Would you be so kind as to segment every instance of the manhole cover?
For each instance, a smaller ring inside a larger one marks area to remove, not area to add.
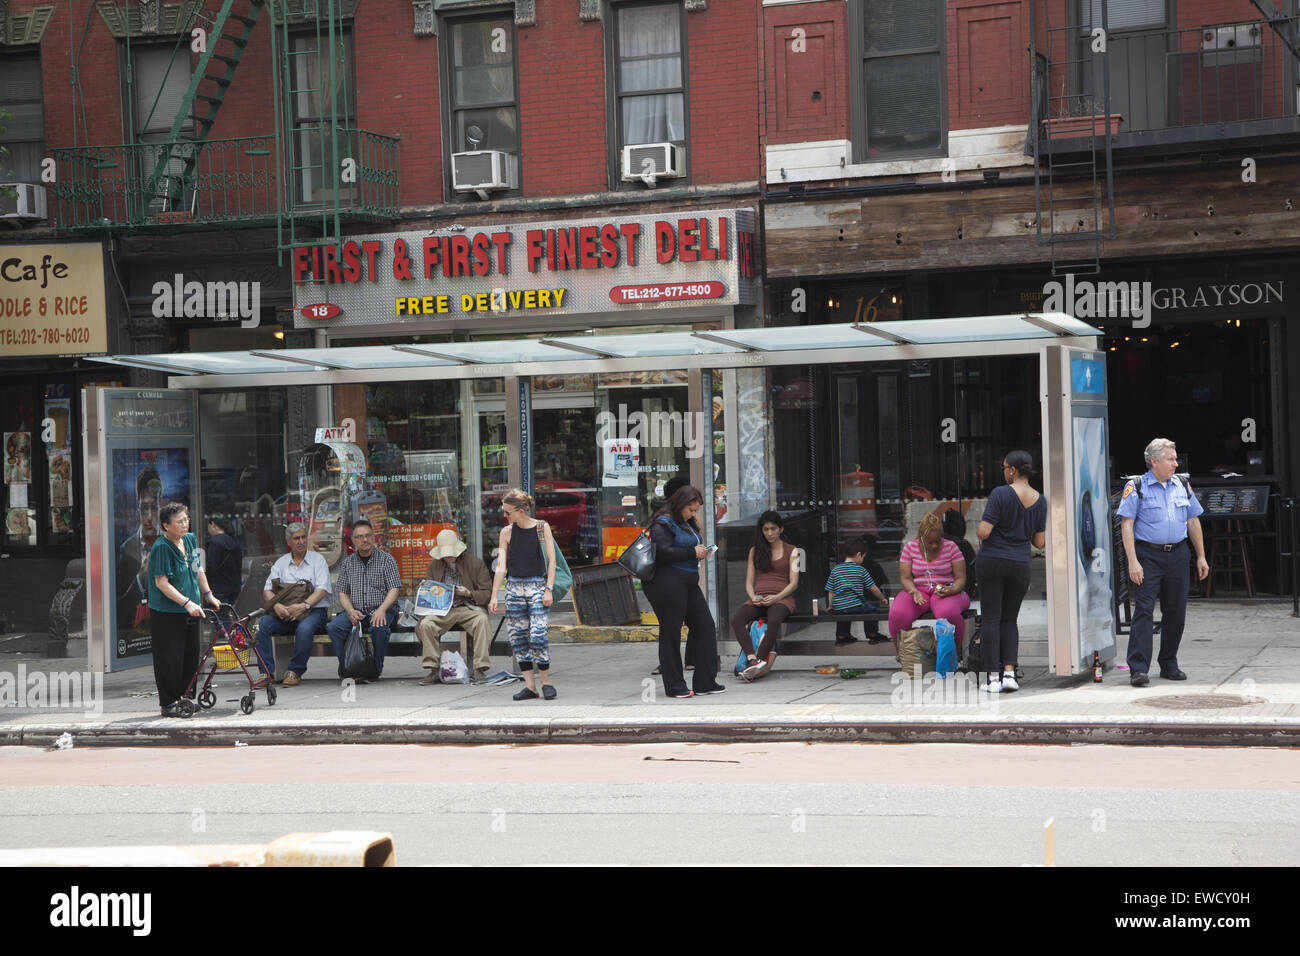
[[[1239,707],[1267,703],[1264,699],[1251,696],[1216,694],[1190,694],[1154,697],[1137,701],[1139,705],[1168,709],[1207,710]]]

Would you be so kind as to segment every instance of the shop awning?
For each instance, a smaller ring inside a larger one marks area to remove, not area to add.
[[[218,352],[199,352],[91,357],[93,361],[163,372],[197,380],[174,382],[177,387],[257,386],[275,384],[328,384],[335,381],[367,381],[374,373],[394,370],[428,370],[421,377],[452,377],[613,371],[628,368],[701,367],[820,362],[897,360],[962,355],[1022,354],[1050,341],[1093,348],[1101,330],[1063,313],[1017,314],[870,323],[614,335],[559,336],[498,341]]]

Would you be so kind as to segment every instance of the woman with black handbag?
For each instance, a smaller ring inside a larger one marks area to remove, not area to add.
[[[713,552],[703,542],[696,516],[704,502],[700,490],[688,485],[678,489],[656,513],[648,530],[655,549],[655,570],[652,578],[643,581],[643,589],[659,621],[659,659],[666,693],[672,698],[688,698],[697,694],[715,694],[726,690],[717,680],[717,658],[715,625],[699,581],[699,562]],[[694,648],[696,664],[693,674],[693,689],[688,689],[684,675],[680,650],[682,623],[687,625]]]

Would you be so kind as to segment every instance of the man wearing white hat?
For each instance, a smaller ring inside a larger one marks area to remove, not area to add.
[[[452,528],[438,532],[435,548],[430,551],[431,561],[426,574],[428,579],[440,582],[454,589],[453,606],[445,616],[429,615],[421,618],[415,630],[423,649],[422,666],[429,671],[420,684],[438,684],[441,653],[440,637],[449,630],[463,629],[471,642],[475,680],[483,680],[490,670],[490,649],[489,620],[486,607],[491,599],[492,579],[484,561],[467,552],[467,548]]]

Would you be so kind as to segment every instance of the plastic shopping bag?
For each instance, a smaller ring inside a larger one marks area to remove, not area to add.
[[[469,684],[471,679],[468,667],[458,651],[449,649],[442,650],[440,661],[440,679],[443,684]]]
[[[946,619],[940,619],[935,623],[936,657],[935,670],[939,677],[948,677],[957,672],[958,662],[955,640],[955,626]]]
[[[338,676],[342,679],[350,678],[358,681],[375,679],[377,675],[374,657],[367,637],[363,633],[360,623],[354,625],[344,645],[343,653],[338,670]]]

